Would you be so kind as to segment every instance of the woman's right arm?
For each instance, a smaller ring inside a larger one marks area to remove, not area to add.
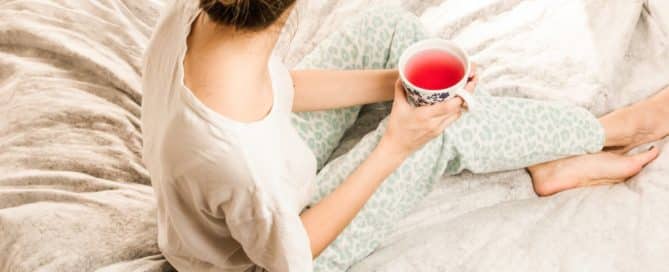
[[[459,98],[452,99],[446,102],[431,106],[415,108],[409,105],[399,81],[395,84],[395,98],[385,134],[370,155],[336,190],[306,211],[300,216],[310,240],[312,254],[315,259],[345,228],[353,219],[384,180],[398,168],[407,157],[430,140],[441,134],[446,127],[459,118],[463,101]]]

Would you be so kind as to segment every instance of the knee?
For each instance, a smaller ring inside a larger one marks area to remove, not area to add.
[[[376,22],[372,22],[376,25],[383,22],[387,25],[393,26],[396,30],[400,26],[410,26],[412,29],[416,26],[422,26],[418,17],[414,14],[405,9],[398,5],[384,5],[370,8],[361,13],[360,17],[365,19],[376,18],[377,20]]]
[[[393,6],[387,8],[384,12],[384,16],[390,20],[396,31],[403,28],[408,29],[414,31],[422,31],[423,26],[419,18],[413,13],[401,7],[397,6]]]
[[[386,16],[392,25],[391,58],[398,58],[403,51],[412,44],[420,40],[424,39],[428,36],[425,28],[420,20],[417,16],[410,12],[401,8],[398,7],[394,8],[388,9]]]

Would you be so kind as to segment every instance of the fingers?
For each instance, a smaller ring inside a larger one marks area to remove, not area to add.
[[[393,103],[398,106],[402,107],[406,107],[410,106],[408,102],[404,88],[400,80],[397,80],[395,86],[394,101]]]
[[[478,84],[478,80],[479,78],[476,72],[477,66],[476,64],[472,63],[472,72],[470,72],[470,76],[466,85],[465,88],[468,92],[473,93],[475,92],[476,86]]]
[[[456,113],[461,111],[464,102],[461,97],[456,97],[443,102],[428,106],[424,106],[417,109],[421,115],[427,118],[437,118],[442,117]]]
[[[441,124],[440,130],[442,131],[445,129],[460,118],[462,114],[462,112],[460,111],[455,114],[448,117],[443,120]]]
[[[439,119],[432,121],[435,122],[431,124],[432,128],[432,136],[437,136],[442,133],[445,129],[451,125],[461,117],[461,111],[457,112]]]
[[[478,77],[476,76],[473,78],[466,84],[465,89],[467,91],[471,93],[473,93],[475,92],[476,86],[478,83]]]
[[[659,150],[658,148],[653,146],[648,151],[632,156],[632,159],[639,163],[639,164],[644,166],[655,160],[659,155]]]
[[[457,96],[451,100],[458,100],[458,103],[461,105],[460,108],[466,107],[466,102],[462,97],[458,96]]]
[[[405,96],[405,93],[402,84],[400,80],[398,80],[395,82],[395,86],[394,90],[395,92],[394,94],[395,98],[402,97],[400,96]]]

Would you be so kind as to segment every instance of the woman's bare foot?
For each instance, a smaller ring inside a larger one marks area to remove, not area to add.
[[[528,169],[532,177],[534,191],[540,196],[548,196],[562,191],[579,187],[606,184],[612,184],[622,182],[639,173],[646,165],[654,160],[659,155],[659,148],[651,148],[650,150],[636,155],[627,156],[606,152],[589,155],[583,155],[549,162],[530,167]]]
[[[650,98],[624,108],[615,111],[599,119],[606,132],[607,137],[605,145],[605,150],[621,154],[625,153],[637,146],[654,141],[659,140],[669,135],[669,86]]]

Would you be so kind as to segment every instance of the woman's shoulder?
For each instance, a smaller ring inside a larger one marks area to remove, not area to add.
[[[169,43],[159,43],[163,41],[174,41],[174,36],[169,34],[176,32],[182,33],[189,28],[190,21],[196,16],[199,10],[196,1],[174,0],[165,4],[164,8],[161,10],[160,15],[153,29],[150,45],[161,46],[169,45]]]
[[[186,0],[167,0],[160,13],[157,26],[162,24],[162,23],[175,21],[181,18],[186,20],[185,21],[199,10],[199,6],[198,1]]]
[[[222,62],[217,58],[208,57],[204,52],[194,52],[187,54],[184,63],[184,76],[185,90],[192,106],[207,112],[223,122],[233,122],[241,125],[255,123],[265,120],[275,111],[275,107],[283,108],[282,103],[274,104],[283,94],[275,91],[271,82],[263,81],[253,76],[255,71],[239,69],[237,70],[231,69],[229,63]],[[217,72],[218,76],[211,76]]]
[[[184,8],[184,1],[178,0],[166,5],[161,14],[154,28],[149,42],[143,54],[142,77],[143,88],[150,92],[161,90],[167,87],[172,83],[177,81],[168,79],[177,77],[177,68],[185,46],[186,34],[189,29],[189,24],[192,17],[196,16],[198,9],[195,7]]]

